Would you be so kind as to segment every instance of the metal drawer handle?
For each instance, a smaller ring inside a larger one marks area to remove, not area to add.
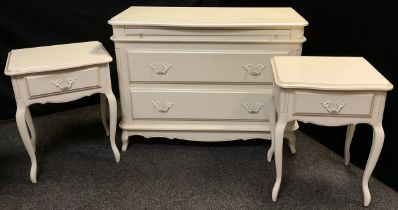
[[[164,113],[168,112],[170,108],[175,104],[171,102],[163,102],[155,101],[157,102],[152,102],[152,104],[156,109],[159,112]]]
[[[53,84],[57,87],[62,90],[67,90],[71,88],[73,84],[76,80],[76,78],[68,78],[64,79],[58,79],[54,81],[50,82]]]
[[[262,72],[264,70],[268,67],[267,65],[257,64],[258,65],[252,64],[249,64],[241,66],[250,74],[248,75],[255,76],[259,76]]]
[[[333,106],[332,103],[332,101],[328,100],[329,101],[321,102],[321,104],[328,112],[329,113],[336,114],[340,112],[344,107],[347,103],[348,102],[338,102],[340,101],[336,102]]]
[[[254,114],[259,112],[260,110],[264,105],[265,104],[259,103],[244,103],[246,104],[241,104],[244,106],[248,113],[250,113]]]
[[[160,64],[158,63],[154,63],[152,64],[148,64],[148,65],[155,73],[159,75],[163,75],[167,73],[168,70],[172,68],[173,64],[165,63]]]

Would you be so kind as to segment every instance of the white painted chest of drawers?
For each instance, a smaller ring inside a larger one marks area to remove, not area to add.
[[[203,141],[221,141],[238,139],[269,138],[268,106],[272,91],[272,73],[270,58],[275,55],[301,55],[302,44],[305,40],[304,31],[307,21],[291,8],[215,8],[131,7],[108,21],[113,27],[112,39],[115,45],[122,111],[122,120],[119,125],[122,129],[123,150],[126,151],[129,135],[141,135],[147,137],[158,136]],[[297,126],[293,123],[289,130],[294,130]]]

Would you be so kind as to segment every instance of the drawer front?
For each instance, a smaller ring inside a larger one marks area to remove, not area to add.
[[[282,36],[286,36],[286,38],[290,38],[292,29],[272,29],[268,30],[264,29],[245,29],[247,30],[239,29],[224,29],[226,30],[218,29],[180,29],[172,28],[174,29],[168,28],[137,28],[126,26],[124,29],[126,35],[149,36],[156,36],[154,35],[163,36],[222,36],[273,36],[277,35]]]
[[[25,79],[28,89],[30,98],[35,97],[46,95],[59,94],[68,92],[72,92],[84,89],[88,89],[97,88],[101,86],[99,67],[90,67],[88,68],[81,68],[76,70],[68,71],[58,72],[51,74],[29,76],[25,77]]]
[[[298,36],[291,29],[272,29],[268,30],[264,29],[245,29],[247,30],[239,29],[228,29],[224,30],[218,29],[197,29],[155,28],[132,28],[128,27],[124,27],[124,35],[130,38],[137,38],[141,40],[154,39],[165,39],[174,37],[178,36],[178,40],[195,39],[207,38],[208,39],[219,39],[220,41],[224,39],[259,39],[264,41],[283,40],[287,40],[303,38],[303,29],[301,29],[302,33],[299,33]]]
[[[371,115],[373,103],[374,94],[368,93],[341,93],[333,92],[329,93],[311,92],[312,93],[296,91],[294,99],[294,114],[303,114],[326,115],[331,115],[335,116],[342,115],[342,116],[349,115],[360,115],[367,116]]]
[[[184,91],[180,90],[165,90],[161,91],[143,90],[130,90],[131,92],[133,119],[150,119],[154,118],[175,119],[184,119],[223,120],[227,119],[232,120],[248,120],[267,121],[268,117],[268,105],[271,95],[269,92],[242,92],[198,90],[188,90]]]
[[[289,55],[289,50],[277,50],[279,51],[259,52],[232,52],[234,51],[224,52],[208,51],[204,52],[196,51],[127,51],[130,81],[141,82],[155,81],[158,82],[168,82],[172,81],[179,82],[237,82],[250,83],[254,82],[263,83],[272,83],[272,71],[270,63],[271,56],[276,55]]]

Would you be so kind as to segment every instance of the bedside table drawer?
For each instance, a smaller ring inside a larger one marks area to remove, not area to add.
[[[277,54],[281,55],[290,53],[289,51],[261,52],[238,52],[226,51],[222,52],[208,51],[171,51],[127,51],[129,73],[130,81],[137,82],[228,82],[235,82],[250,83],[254,82],[263,83],[272,83],[272,71],[270,63],[270,57]]]
[[[342,115],[358,115],[367,116],[371,115],[372,109],[373,104],[374,94],[370,93],[346,93],[334,92],[322,93],[322,91],[314,91],[310,92],[300,91],[294,91],[294,106],[293,114],[303,114],[307,115],[311,114],[316,115],[331,115],[335,116]]]
[[[211,120],[247,120],[266,121],[268,118],[268,105],[271,95],[270,93],[257,91],[255,92],[238,92],[218,90],[165,90],[161,91],[145,90],[130,90],[131,94],[133,118],[138,119],[151,119],[155,118],[166,119],[188,119]]]
[[[42,96],[59,94],[67,92],[72,92],[84,89],[90,89],[97,88],[101,86],[100,74],[98,65],[95,67],[83,68],[60,72],[55,72],[52,74],[48,73],[39,75],[30,76],[26,76],[25,79],[27,85],[28,91],[30,98],[38,97]]]

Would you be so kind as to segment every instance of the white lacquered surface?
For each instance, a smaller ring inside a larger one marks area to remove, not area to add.
[[[138,135],[149,137],[157,137],[176,138],[197,141],[226,141],[240,139],[269,138],[268,105],[272,91],[271,57],[277,55],[301,55],[302,44],[305,40],[303,27],[308,24],[300,15],[291,8],[213,8],[191,7],[187,8],[163,7],[131,7],[109,21],[113,29],[112,39],[115,43],[122,114],[120,126],[122,130],[123,152],[127,149],[129,136]],[[290,140],[294,139],[293,131],[299,127],[293,122],[287,129],[286,136]]]
[[[117,114],[117,106],[116,99],[112,92],[109,68],[108,62],[112,60],[100,42],[86,42],[84,43],[78,43],[17,50],[10,52],[5,69],[5,73],[11,76],[17,107],[16,118],[17,124],[22,140],[31,160],[30,178],[33,183],[37,183],[37,161],[35,152],[36,150],[36,134],[29,109],[29,105],[39,103],[59,103],[72,101],[92,94],[101,93],[100,99],[102,122],[104,126],[106,133],[110,138],[111,147],[115,157],[116,162],[120,162],[120,154],[115,143],[116,124]],[[108,101],[109,113],[109,126],[106,119],[106,101]]]
[[[5,75],[19,75],[29,73],[49,71],[72,68],[91,65],[108,63],[112,61],[112,58],[103,47],[101,43],[97,41],[90,42],[77,43],[56,45],[41,47],[29,48],[12,50],[9,55],[9,64],[5,71]]]
[[[392,85],[375,69],[364,58],[314,57],[281,57],[275,56],[272,60],[274,78],[273,101],[270,105],[270,120],[272,144],[268,154],[268,160],[271,160],[273,152],[275,151],[276,181],[272,193],[272,200],[277,200],[282,178],[282,159],[283,135],[286,123],[297,120],[327,126],[335,126],[348,125],[345,147],[345,164],[348,164],[350,159],[349,150],[356,124],[365,123],[373,126],[373,142],[362,180],[362,187],[364,199],[364,206],[369,206],[371,199],[368,182],[379,157],[384,141],[384,133],[382,125],[382,121],[387,91],[392,89]],[[278,116],[276,123],[275,112]]]
[[[156,26],[211,27],[241,27],[292,26],[305,26],[309,23],[295,11],[291,8],[246,8],[200,7],[147,7],[133,6],[124,11],[110,20],[108,24],[115,25],[133,25]]]
[[[274,77],[277,85],[283,88],[300,88],[322,90],[381,90],[385,91],[393,89],[393,85],[368,62],[363,57],[320,57],[304,56],[300,57],[284,56],[275,56],[272,61]]]

